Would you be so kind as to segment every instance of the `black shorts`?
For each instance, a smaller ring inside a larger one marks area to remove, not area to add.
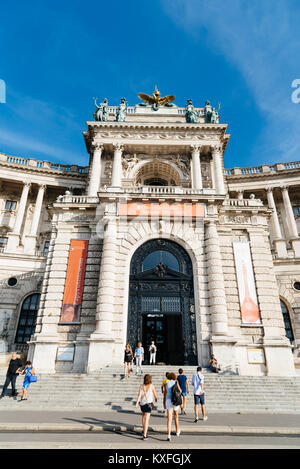
[[[150,404],[143,404],[145,405],[140,405],[141,411],[144,413],[150,413],[152,412],[152,408]]]
[[[205,395],[204,393],[200,395],[194,395],[194,401],[195,405],[200,405],[198,404],[204,405],[205,403]]]

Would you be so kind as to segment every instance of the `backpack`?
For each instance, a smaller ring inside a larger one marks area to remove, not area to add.
[[[172,396],[171,400],[173,405],[176,406],[178,406],[182,404],[182,398],[181,393],[178,387],[177,382],[176,382],[172,388]]]

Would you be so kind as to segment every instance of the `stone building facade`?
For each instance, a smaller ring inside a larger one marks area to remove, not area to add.
[[[225,370],[245,375],[294,375],[298,362],[300,335],[300,163],[282,163],[251,168],[224,169],[223,157],[229,140],[226,124],[205,122],[205,108],[197,108],[198,122],[187,122],[185,107],[139,105],[126,109],[126,120],[117,121],[117,107],[110,107],[107,120],[88,121],[84,137],[90,160],[89,167],[68,166],[0,154],[0,360],[4,365],[11,350],[26,351],[39,371],[48,373],[61,372],[96,373],[104,366],[122,363],[125,343],[130,342],[133,347],[140,339],[146,348],[154,338],[159,348],[159,363],[207,365],[211,353],[215,354]]]

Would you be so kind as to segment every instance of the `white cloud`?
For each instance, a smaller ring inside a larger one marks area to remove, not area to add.
[[[221,53],[229,62],[233,64],[242,75],[261,112],[266,124],[259,136],[252,136],[256,140],[256,147],[258,164],[262,162],[289,161],[300,159],[300,139],[299,135],[300,121],[300,104],[294,104],[291,99],[293,90],[291,86],[293,80],[300,77],[299,63],[300,49],[299,17],[300,11],[300,4],[291,0],[265,1],[221,0],[190,0],[186,1],[176,0],[162,0],[166,11],[177,24],[200,41],[205,37],[207,46],[217,53]]]

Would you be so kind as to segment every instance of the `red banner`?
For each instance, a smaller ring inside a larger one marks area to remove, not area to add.
[[[79,322],[80,312],[85,272],[88,243],[88,240],[71,240],[70,246],[68,263],[65,286],[60,322]]]

